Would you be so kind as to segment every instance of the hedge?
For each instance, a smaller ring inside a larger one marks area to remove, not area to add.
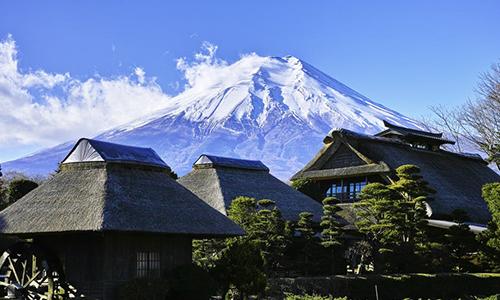
[[[447,273],[443,274],[421,274],[387,275],[345,276],[340,275],[329,277],[306,277],[269,279],[268,295],[274,299],[285,299],[286,295],[330,295],[334,297],[347,297],[351,299],[376,299],[375,292],[375,286],[377,287],[379,299],[403,299],[407,298],[414,299],[422,298],[427,299],[454,299],[466,296],[486,296],[500,293],[500,274],[484,273]]]

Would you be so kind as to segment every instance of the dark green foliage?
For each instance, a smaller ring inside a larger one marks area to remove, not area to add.
[[[292,187],[310,197],[318,201],[322,200],[324,196],[321,192],[317,183],[309,179],[299,179],[292,181]]]
[[[330,250],[331,256],[331,273],[335,275],[335,266],[336,250],[343,244],[342,235],[343,233],[341,224],[337,221],[337,217],[336,213],[341,209],[336,205],[336,199],[332,197],[328,197],[323,200],[323,214],[320,225],[322,227],[321,238],[321,245],[326,248]]]
[[[250,295],[256,295],[262,293],[266,287],[267,281],[266,275],[264,272],[263,261],[258,248],[252,241],[243,238],[241,239],[231,239],[228,243],[227,248],[219,263],[216,267],[214,271],[218,274],[217,278],[235,293],[240,295],[244,299]]]
[[[210,270],[216,267],[222,256],[226,247],[225,240],[221,239],[204,239],[202,240],[193,240],[193,262],[199,266],[206,270]]]
[[[257,202],[259,208],[257,212],[256,221],[252,229],[254,237],[254,240],[261,253],[266,273],[270,274],[274,270],[278,269],[283,253],[283,252],[287,245],[287,238],[285,228],[285,222],[282,217],[280,210],[276,207],[274,202],[268,199],[264,199]]]
[[[365,272],[367,268],[367,266],[373,262],[373,248],[369,242],[362,240],[355,243],[346,250],[345,256],[349,263],[355,274],[361,274]]]
[[[375,285],[377,285],[379,299],[466,299],[470,296],[485,296],[500,293],[500,274],[482,274],[444,273],[442,274],[422,274],[388,275],[346,276],[317,277],[309,278],[300,277],[293,279],[276,279],[270,280],[269,294],[278,299],[287,294],[311,294],[338,297],[344,297],[355,300],[375,299]]]
[[[423,255],[427,239],[426,230],[426,211],[425,202],[430,200],[428,195],[434,192],[427,184],[419,174],[419,168],[413,165],[402,165],[395,170],[398,180],[387,186],[379,183],[368,184],[362,191],[360,195],[361,202],[355,204],[356,211],[360,220],[356,224],[360,231],[366,235],[375,251],[375,268],[388,272],[407,272],[413,270],[419,263],[419,255]]]
[[[376,246],[376,252],[385,245],[388,245],[396,239],[395,225],[392,221],[394,209],[395,211],[394,203],[397,199],[397,194],[387,186],[380,183],[370,183],[363,189],[360,195],[360,201],[354,205],[359,220],[356,224],[360,232],[365,234],[370,242]]]
[[[241,226],[246,232],[246,236],[231,238],[224,240],[205,240],[193,242],[194,250],[193,259],[199,265],[212,272],[220,284],[219,288],[223,295],[228,289],[242,297],[262,293],[266,285],[266,278],[273,275],[276,271],[282,267],[282,260],[285,249],[289,243],[291,235],[290,225],[284,221],[279,210],[272,201],[267,199],[258,200],[248,197],[238,197],[232,201],[228,213],[228,217]]]
[[[487,246],[500,252],[500,182],[496,183],[486,184],[483,188],[483,196],[488,206],[489,211],[491,212],[492,218],[488,225],[488,230],[484,232],[484,236],[486,241]]]
[[[487,267],[493,271],[500,271],[500,198],[500,182],[487,184],[483,188],[482,194],[487,204],[492,216],[492,218],[488,224],[488,229],[478,235],[478,240],[482,243],[481,256],[481,260]]]
[[[301,262],[302,267],[301,268],[304,272],[306,276],[309,275],[311,267],[310,262],[313,258],[314,250],[316,242],[317,243],[314,236],[315,232],[312,219],[314,214],[307,212],[303,212],[299,214],[299,219],[297,223],[296,230],[299,234],[299,238],[302,245],[301,249],[303,255],[303,259]]]
[[[469,271],[472,269],[472,265],[471,261],[473,253],[477,251],[478,245],[474,235],[466,224],[461,223],[458,225],[452,226],[445,234],[445,238],[444,249],[448,256],[451,270],[459,272]]]
[[[209,273],[200,267],[192,264],[177,267],[168,274],[167,279],[169,286],[166,299],[183,299],[187,300],[210,299],[211,296],[215,294],[216,290],[216,283]]]
[[[38,187],[37,183],[31,180],[23,178],[19,178],[13,180],[9,183],[5,193],[4,201],[3,201],[1,209],[3,209],[15,202],[34,189]]]
[[[313,227],[313,223],[312,218],[313,218],[313,214],[308,212],[303,212],[299,214],[299,218],[296,229],[300,234],[300,237],[305,240],[312,240],[314,236],[315,232]]]

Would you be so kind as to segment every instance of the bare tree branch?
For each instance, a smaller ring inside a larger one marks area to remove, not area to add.
[[[469,142],[479,150],[487,154],[489,161],[495,163],[499,168],[500,160],[500,63],[493,64],[490,71],[485,73],[480,76],[478,85],[475,91],[476,95],[476,99],[467,101],[466,103],[457,108],[448,109],[442,106],[437,106],[431,107],[434,117],[429,123],[429,126],[444,132],[450,138],[456,141],[456,145],[455,150],[460,152],[464,150],[464,140]]]

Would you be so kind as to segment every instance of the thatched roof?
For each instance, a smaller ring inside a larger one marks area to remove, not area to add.
[[[163,161],[154,165],[145,164],[134,160],[125,161],[122,155],[120,160],[63,163],[59,173],[0,213],[0,233],[27,235],[43,233],[78,232],[84,231],[99,232],[113,231],[176,234],[184,234],[201,237],[233,235],[243,234],[242,229],[226,217],[208,205],[174,180],[169,175],[170,170]],[[119,146],[112,153],[124,152],[127,148]],[[113,147],[113,144],[106,143],[106,147]]]
[[[227,210],[234,199],[239,196],[246,196],[258,199],[269,199],[274,201],[282,213],[283,217],[288,220],[297,220],[300,213],[306,211],[313,213],[316,221],[321,217],[322,211],[322,207],[319,203],[291,187],[270,174],[268,168],[261,162],[249,161],[238,159],[228,159],[220,157],[202,155],[193,166],[193,170],[188,174],[178,180],[178,182],[190,190],[199,197],[222,213],[227,215]],[[260,168],[254,168],[258,165],[264,166]],[[255,166],[253,168],[246,167],[249,165]],[[206,161],[205,165],[201,161]]]
[[[292,179],[309,178],[320,180],[331,178],[339,178],[335,175],[342,174],[347,178],[366,174],[367,170],[376,171],[379,166],[388,166],[391,172],[381,167],[379,175],[390,179],[394,174],[394,170],[398,167],[405,164],[413,164],[419,167],[424,178],[437,192],[429,204],[432,210],[432,219],[450,215],[456,209],[465,210],[473,222],[485,223],[491,218],[485,202],[480,195],[483,184],[500,181],[500,176],[490,169],[480,157],[474,155],[454,153],[440,149],[434,151],[415,148],[402,141],[384,137],[364,135],[343,129],[338,130],[332,130],[324,140],[324,145],[315,158],[308,163],[305,167],[292,177]],[[321,165],[331,157],[335,156],[335,149],[341,147],[338,145],[344,145],[363,161],[364,165],[348,167],[349,172],[343,169],[324,169]],[[351,172],[355,169],[359,169],[360,173]]]

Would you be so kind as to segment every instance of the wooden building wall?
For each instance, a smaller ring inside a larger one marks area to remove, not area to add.
[[[117,299],[117,288],[124,283],[136,277],[137,257],[137,252],[158,252],[160,256],[160,275],[164,275],[177,266],[190,263],[192,259],[192,241],[190,237],[182,236],[122,233],[103,233],[87,234],[81,233],[52,236],[44,236],[35,240],[55,252],[63,264],[67,281],[89,299],[112,300]]]
[[[335,152],[324,164],[320,169],[333,169],[347,167],[357,166],[367,164],[363,160],[359,158],[356,154],[345,145],[341,144]]]

